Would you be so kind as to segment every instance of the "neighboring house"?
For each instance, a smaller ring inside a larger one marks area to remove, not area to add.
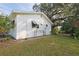
[[[13,11],[10,16],[10,19],[13,23],[14,24],[14,28],[12,29],[11,30],[9,34],[15,38],[16,39],[21,39],[33,37],[41,36],[46,35],[50,35],[51,33],[51,28],[52,24],[53,24],[45,14],[41,12],[25,12],[17,11]]]

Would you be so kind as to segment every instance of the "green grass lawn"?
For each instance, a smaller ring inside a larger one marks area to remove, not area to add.
[[[79,55],[79,40],[73,39],[72,39],[69,37],[59,36],[55,35],[51,35],[51,36],[42,37],[42,38],[35,39],[31,40],[33,39],[29,40],[25,40],[21,41],[23,40],[18,41],[14,41],[12,40],[8,42],[0,43],[0,55],[11,55],[9,56],[14,55],[15,55],[19,56],[17,55],[21,56],[19,55],[26,56],[28,55],[33,56],[31,55],[37,56],[35,55],[40,56],[42,55],[43,57],[44,55],[47,56],[45,55],[50,56],[55,56],[60,55],[58,56],[67,55],[65,56],[72,55]]]

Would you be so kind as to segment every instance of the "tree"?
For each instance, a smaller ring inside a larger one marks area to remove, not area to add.
[[[10,29],[10,28],[14,27],[13,26],[7,16],[0,16],[0,35],[4,35],[7,34]]]
[[[61,13],[60,11],[61,8],[60,7],[61,7],[62,4],[42,3],[38,5],[36,4],[33,6],[33,9],[34,11],[38,11],[38,10],[45,13],[52,20],[52,16]],[[56,5],[59,7],[56,7]],[[59,8],[60,8],[60,9]]]
[[[35,3],[34,7],[33,5],[33,10],[36,12],[40,11],[39,7],[40,6]]]

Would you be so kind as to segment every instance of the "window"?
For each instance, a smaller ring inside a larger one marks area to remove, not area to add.
[[[37,28],[39,28],[39,25],[37,25]]]
[[[39,25],[34,21],[32,21],[32,28],[39,28]]]

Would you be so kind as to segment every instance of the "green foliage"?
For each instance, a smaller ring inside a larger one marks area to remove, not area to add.
[[[12,26],[11,22],[10,21],[8,18],[9,17],[3,17],[5,18],[0,18],[0,32],[8,32],[9,30]]]
[[[72,28],[72,27],[68,20],[66,20],[62,25],[62,26],[61,30],[65,32],[66,33],[70,33],[70,32]]]
[[[4,41],[5,40],[7,39],[5,37],[9,34],[8,33],[13,26],[11,23],[11,22],[8,18],[7,16],[0,16],[0,37],[5,38]]]
[[[74,37],[75,39],[79,39],[79,28],[75,28],[74,33],[75,34]]]
[[[53,33],[54,34],[58,35],[61,31],[60,27],[59,29],[58,27],[59,26],[55,27],[54,26]]]
[[[66,33],[71,34],[71,36],[75,39],[79,39],[79,28],[72,26],[71,21],[70,23],[67,19],[62,25],[62,31],[64,31]]]

